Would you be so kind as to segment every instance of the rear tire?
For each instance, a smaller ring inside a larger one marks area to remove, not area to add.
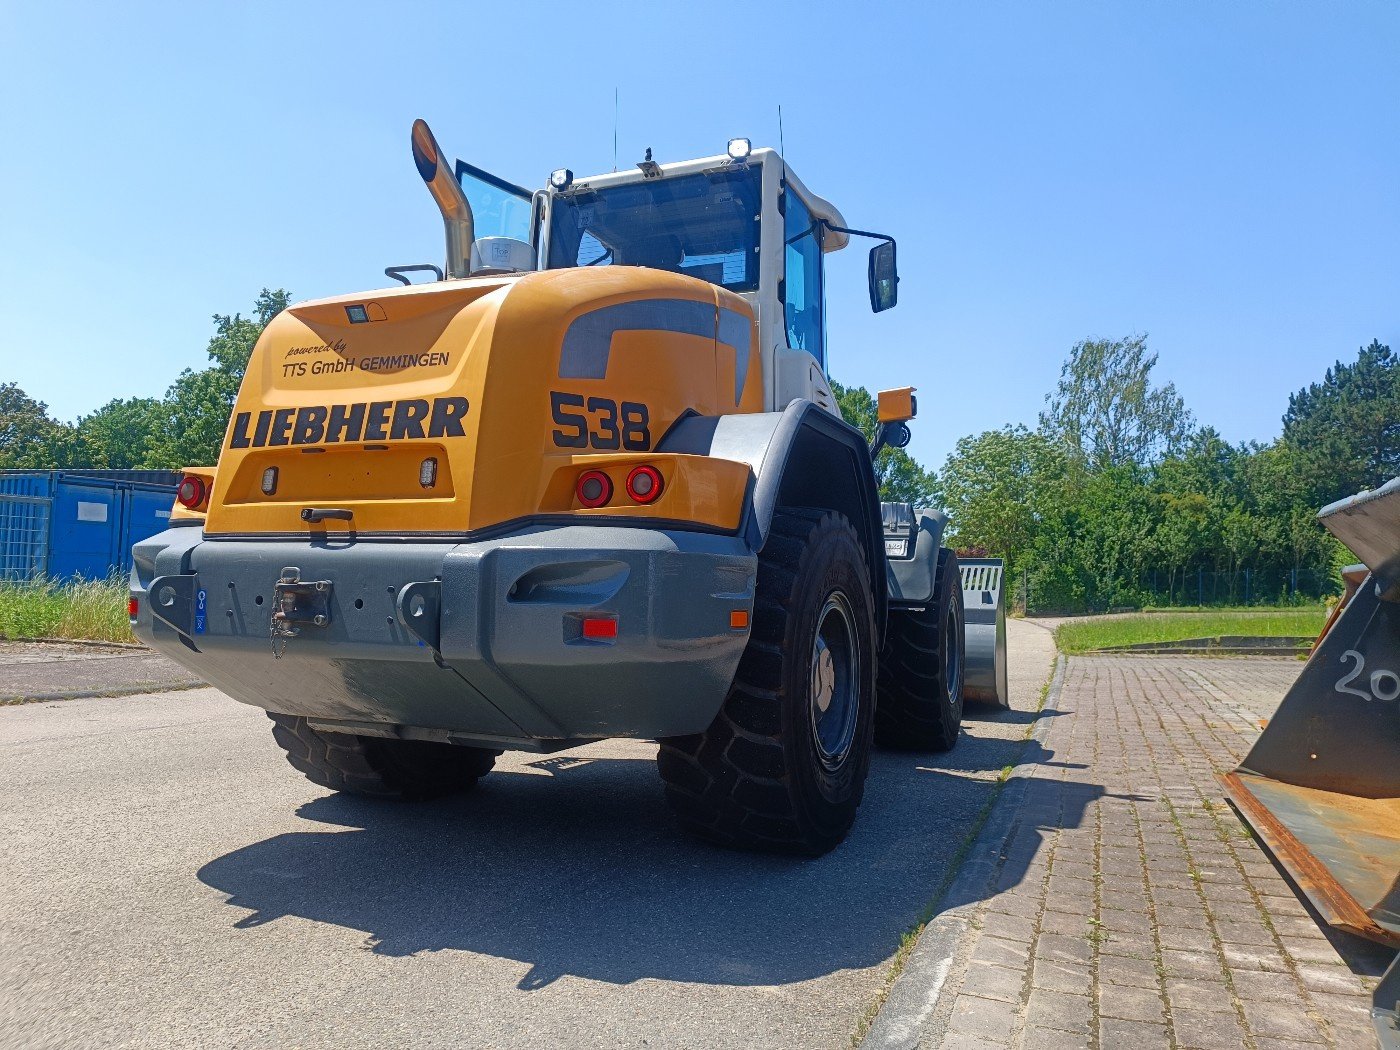
[[[878,704],[875,715],[875,740],[882,746],[897,749],[943,751],[953,748],[958,739],[964,706],[963,679],[965,660],[965,635],[960,571],[957,557],[950,549],[939,550],[933,602],[921,611],[891,609],[885,647],[880,663]]]
[[[470,789],[492,769],[499,751],[427,741],[390,739],[325,732],[312,728],[304,717],[270,713],[275,741],[283,748],[289,763],[314,783],[333,790],[368,796],[407,800],[425,800]]]
[[[875,680],[875,622],[869,572],[859,537],[840,513],[779,507],[759,559],[757,593],[750,638],[724,706],[708,729],[700,734],[661,740],[658,764],[668,800],[685,829],[708,840],[732,846],[820,855],[837,845],[847,834],[860,802],[869,764]]]

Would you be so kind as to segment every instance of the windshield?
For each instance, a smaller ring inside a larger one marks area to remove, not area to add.
[[[737,292],[758,290],[759,266],[760,168],[754,166],[685,176],[665,177],[596,190],[584,189],[554,197],[550,230],[548,268],[640,264],[690,275]]]

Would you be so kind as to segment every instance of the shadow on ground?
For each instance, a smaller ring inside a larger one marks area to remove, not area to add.
[[[530,963],[520,988],[540,988],[566,974],[621,984],[644,978],[743,985],[788,983],[885,961],[940,887],[950,862],[996,788],[986,774],[1020,761],[1027,742],[982,736],[972,722],[956,750],[943,756],[875,752],[864,803],[850,839],[826,858],[800,859],[726,851],[691,841],[676,828],[666,808],[652,761],[554,756],[530,764],[549,776],[497,771],[463,799],[418,806],[392,805],[331,794],[303,805],[299,815],[337,828],[278,835],[214,859],[198,872],[202,882],[231,896],[230,905],[253,912],[235,925],[253,929],[290,915],[365,932],[374,951],[396,957],[454,948]],[[1019,723],[1057,714],[1048,709],[1039,715],[1005,711],[998,718]]]

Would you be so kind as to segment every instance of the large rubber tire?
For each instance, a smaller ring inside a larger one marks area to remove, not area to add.
[[[869,571],[860,539],[845,517],[835,512],[779,507],[760,558],[751,636],[722,710],[704,733],[661,740],[658,764],[668,800],[686,830],[711,841],[737,847],[821,855],[835,846],[847,835],[862,797],[871,747],[876,662],[874,610]]]
[[[921,610],[890,610],[886,642],[880,663],[877,707],[875,715],[875,739],[881,746],[908,750],[947,751],[958,741],[964,705],[963,678],[965,663],[964,614],[958,557],[949,549],[939,550],[933,603]]]
[[[427,741],[390,739],[325,732],[313,729],[305,718],[269,712],[275,741],[282,747],[290,764],[314,783],[338,791],[374,797],[408,800],[425,800],[470,789],[492,769],[499,751]]]

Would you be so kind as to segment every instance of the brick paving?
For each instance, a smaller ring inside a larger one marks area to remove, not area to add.
[[[983,900],[969,903],[967,930],[932,1008],[920,1019],[918,1045],[951,1047],[1241,1048],[1376,1047],[1368,1016],[1369,992],[1389,956],[1384,949],[1322,930],[1225,800],[1215,775],[1236,765],[1301,668],[1296,660],[1078,657],[1069,661],[1058,697],[1052,697],[1035,761]]]

